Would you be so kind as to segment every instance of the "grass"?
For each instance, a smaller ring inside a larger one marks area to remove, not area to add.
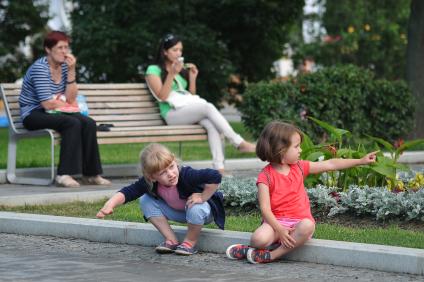
[[[50,165],[50,140],[46,137],[33,138],[20,140],[18,144],[17,163],[17,168],[34,167],[46,167]],[[100,145],[100,151],[102,164],[117,164],[138,163],[139,152],[146,144],[122,144]],[[191,142],[182,142],[182,152],[180,158],[185,161],[211,159],[208,143],[207,141],[195,141]],[[0,128],[0,169],[6,168],[7,164],[7,155],[8,129],[4,128]],[[255,157],[254,153],[239,153],[231,144],[226,144],[225,149],[225,155],[227,159],[236,158]],[[252,136],[247,131],[241,122],[232,122],[231,124],[236,132],[248,140],[253,140]],[[169,142],[164,144],[168,146],[172,151],[178,154],[179,142]],[[58,164],[59,152],[59,146],[55,146],[55,163]]]
[[[317,223],[316,231],[313,238],[332,240],[353,242],[375,244],[395,246],[424,249],[424,232],[403,229],[395,225],[390,225],[384,228],[371,226],[353,227],[339,224]],[[95,203],[76,202],[65,204],[38,206],[28,206],[8,207],[0,206],[0,211],[5,211],[52,215],[89,218],[94,218],[98,210],[103,206],[105,200],[94,202]],[[226,229],[230,230],[248,232],[252,232],[261,224],[261,218],[258,212],[254,212],[238,214],[230,211],[226,221]],[[138,206],[138,201],[134,201],[115,209],[114,214],[108,217],[109,220],[113,220],[133,222],[144,222]],[[212,224],[205,227],[208,228],[217,228]]]
[[[340,223],[318,223],[314,238],[323,239],[397,246],[424,249],[424,231],[406,230],[396,225],[382,227],[366,225],[360,226],[347,226]],[[98,210],[102,207],[105,200],[93,203],[77,202],[66,204],[39,206],[30,206],[8,207],[0,206],[0,211],[6,211],[53,215],[89,218],[94,218]],[[49,165],[49,142],[47,138],[42,137],[23,140],[19,142],[17,160],[17,167],[44,167]],[[126,144],[122,145],[99,145],[103,164],[137,163],[139,152],[146,144]],[[247,232],[252,232],[260,225],[261,219],[259,213],[239,213],[230,211],[226,221],[226,229]],[[196,160],[211,159],[208,144],[205,140],[196,142],[183,142],[181,160]],[[116,209],[114,214],[107,219],[134,222],[144,222],[138,207],[138,202],[135,201]],[[7,147],[8,133],[6,128],[0,128],[0,169],[5,168],[7,163]],[[230,145],[226,144],[225,154],[227,158],[254,157],[254,154],[242,154]],[[231,123],[235,130],[248,140],[253,140],[252,136],[245,130],[242,123]],[[179,144],[175,142],[165,143],[173,152],[178,153]],[[58,160],[59,147],[55,146],[56,164]],[[216,225],[208,225],[207,228],[216,228]],[[424,149],[424,147],[414,149]]]

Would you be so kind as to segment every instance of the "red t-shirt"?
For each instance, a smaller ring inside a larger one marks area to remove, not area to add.
[[[283,175],[274,169],[271,164],[267,165],[259,174],[256,184],[263,183],[269,187],[271,209],[276,218],[280,218],[303,219],[307,218],[315,222],[311,212],[309,199],[303,181],[309,173],[310,164],[309,161],[301,161],[297,164],[290,165],[290,170],[288,175]],[[303,176],[302,173],[301,167],[303,170]],[[269,176],[269,182],[267,176]]]

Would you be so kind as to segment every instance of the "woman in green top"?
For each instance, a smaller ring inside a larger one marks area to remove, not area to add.
[[[156,64],[148,67],[146,73],[146,81],[153,93],[159,101],[160,113],[168,125],[200,124],[207,130],[209,144],[213,159],[213,167],[223,173],[224,171],[224,156],[222,142],[220,134],[222,134],[237,148],[242,152],[255,152],[255,145],[244,140],[239,134],[235,133],[231,126],[213,104],[209,103],[205,103],[200,98],[198,102],[177,108],[172,107],[166,100],[172,91],[183,88],[192,94],[196,94],[196,81],[198,73],[197,67],[193,63],[183,64],[181,59],[183,48],[182,41],[176,36],[172,34],[168,34],[161,40],[156,59]]]

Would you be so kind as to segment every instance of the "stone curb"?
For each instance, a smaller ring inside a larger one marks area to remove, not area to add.
[[[65,238],[75,238],[93,241],[129,244],[137,244],[147,246],[154,246],[160,243],[162,238],[152,225],[143,223],[135,223],[103,220],[17,213],[5,212],[0,212],[0,232],[7,233],[54,236]],[[368,244],[312,239],[305,245],[286,257],[288,260],[344,266],[365,268],[382,271],[406,273],[424,275],[424,250],[417,249]],[[198,246],[199,250],[218,253],[224,253],[227,246],[237,243],[248,244],[251,233],[245,232],[225,231],[210,229],[203,229]],[[172,226],[180,241],[183,237],[187,228],[179,226]]]
[[[52,193],[36,194],[26,195],[4,196],[0,196],[0,205],[7,206],[13,206],[36,205],[41,205],[60,204],[73,202],[77,201],[88,202],[93,202],[112,197],[119,189],[110,189],[106,190],[96,191],[72,192]]]
[[[140,169],[138,164],[119,164],[115,165],[103,165],[103,176],[107,177],[135,177],[140,175]],[[258,169],[258,170],[267,164],[256,158],[247,158],[245,159],[230,159],[225,161],[226,169],[230,171],[235,170],[243,170]],[[44,167],[40,168],[31,168],[17,169],[16,171],[17,175],[24,175],[27,177],[48,177],[50,172],[50,168]],[[183,161],[182,164],[190,166],[197,169],[204,168],[212,167],[212,160],[205,160],[203,161]],[[0,184],[6,184],[6,170],[0,170]]]

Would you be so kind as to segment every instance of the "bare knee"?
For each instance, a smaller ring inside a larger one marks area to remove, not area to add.
[[[308,219],[304,219],[296,225],[296,232],[300,237],[304,237],[308,238],[311,237],[315,230],[315,223]]]
[[[265,248],[269,246],[273,243],[273,240],[274,234],[264,234],[264,232],[256,232],[252,234],[251,238],[250,245],[255,248]]]

